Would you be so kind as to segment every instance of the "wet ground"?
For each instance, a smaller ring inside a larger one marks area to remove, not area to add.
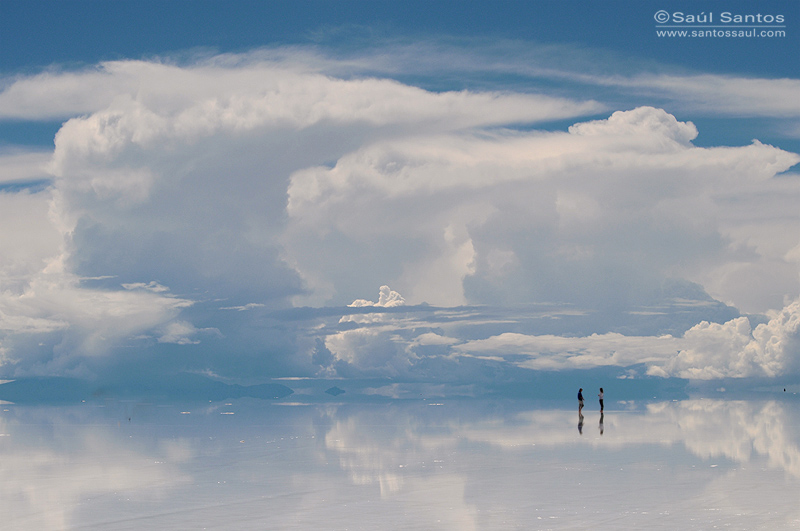
[[[109,401],[59,407],[2,405],[0,418],[0,508],[4,529],[227,529],[455,529],[795,529],[800,527],[800,418],[789,402],[698,400],[641,403],[607,402],[604,416],[588,402],[582,417],[566,404],[536,405],[510,400],[392,401],[376,404],[300,404],[244,399],[236,401],[183,404]]]

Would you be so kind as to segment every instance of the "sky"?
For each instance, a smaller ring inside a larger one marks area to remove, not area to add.
[[[121,382],[192,373],[231,383],[256,384],[277,378],[382,379],[467,386],[479,382],[522,381],[541,371],[604,371],[616,378],[797,380],[800,375],[800,68],[800,3],[726,1],[407,2],[35,1],[0,0],[0,379],[57,376]]]

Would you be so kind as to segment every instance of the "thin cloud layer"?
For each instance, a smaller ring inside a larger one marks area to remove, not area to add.
[[[677,101],[681,100],[686,108],[706,114],[717,114],[752,117],[757,116],[780,118],[800,118],[800,104],[796,95],[800,92],[800,79],[756,79],[730,76],[714,75],[681,76],[673,75],[649,75],[626,78],[597,79],[599,83],[631,88],[654,93]]]
[[[539,44],[522,41],[483,41],[479,47],[467,49],[456,44],[439,42],[416,43],[382,49],[377,53],[360,56],[345,63],[352,69],[356,65],[389,75],[410,72],[433,79],[469,77],[483,83],[495,76],[515,76],[532,80],[544,80],[557,84],[559,92],[582,92],[575,84],[589,86],[593,92],[616,90],[615,98],[656,101],[673,109],[692,112],[702,116],[764,117],[795,120],[800,114],[797,95],[800,90],[800,80],[791,78],[761,78],[730,74],[689,74],[664,67],[662,72],[642,74],[638,72],[652,70],[653,62],[638,60],[630,55],[622,56],[606,51],[553,43]]]

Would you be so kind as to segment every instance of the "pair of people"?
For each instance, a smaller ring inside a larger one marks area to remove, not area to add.
[[[581,413],[584,406],[584,400],[582,392],[583,390],[581,387],[578,392],[579,409],[579,413]],[[600,408],[601,414],[604,410],[604,392],[602,386],[598,395],[599,399]]]

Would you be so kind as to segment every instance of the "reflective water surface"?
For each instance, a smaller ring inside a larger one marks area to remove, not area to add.
[[[574,409],[543,409],[512,401],[395,402],[379,404],[293,405],[254,400],[186,405],[109,402],[66,407],[0,406],[0,503],[4,529],[591,529],[797,529],[800,525],[800,459],[798,413],[791,402],[704,400],[642,404],[607,404],[605,414],[585,408],[582,420]]]

